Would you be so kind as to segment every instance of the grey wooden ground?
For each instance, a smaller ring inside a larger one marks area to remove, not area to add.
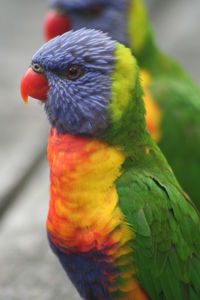
[[[45,0],[0,0],[0,64],[1,68],[0,77],[0,198],[0,214],[1,218],[0,229],[0,264],[1,268],[0,277],[0,300],[23,300],[36,299],[47,300],[80,299],[54,256],[51,252],[47,242],[45,228],[45,221],[48,209],[48,168],[46,160],[42,158],[46,150],[48,125],[43,110],[37,102],[31,101],[28,107],[24,106],[20,98],[19,88],[21,76],[29,64],[32,55],[42,43],[41,29],[43,16],[47,5]],[[150,15],[153,22],[153,27],[157,35],[157,40],[161,47],[184,65],[194,79],[200,84],[200,22],[199,18],[200,0],[159,0],[146,1],[150,6]],[[11,204],[7,208],[7,203]]]
[[[1,166],[0,171],[0,212],[9,201],[19,185],[26,177],[26,175],[33,167],[37,163],[41,153],[45,151],[45,142],[47,139],[47,124],[42,110],[39,104],[32,100],[28,108],[22,103],[20,95],[20,81],[24,72],[29,65],[33,54],[43,42],[41,33],[42,19],[46,8],[45,1],[33,0],[0,0],[0,65],[1,67],[0,78],[0,162]]]

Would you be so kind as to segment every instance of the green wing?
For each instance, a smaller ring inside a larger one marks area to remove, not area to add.
[[[176,180],[174,185],[167,180],[167,185],[164,181],[165,175],[161,173],[161,181],[150,173],[135,168],[124,172],[117,182],[117,189],[119,197],[119,205],[125,216],[127,221],[133,228],[136,234],[134,249],[134,259],[137,272],[136,273],[138,280],[151,299],[180,300],[190,299],[195,300],[200,299],[200,219],[198,214],[190,202],[184,196],[176,182]]]
[[[193,85],[186,79],[180,80],[180,78],[160,76],[161,77],[153,78],[150,88],[153,98],[160,107],[163,113],[162,126],[161,130],[162,136],[159,145],[161,149],[166,156],[184,190],[188,193],[198,208],[200,209],[200,188],[199,184],[200,172],[200,93],[198,93]]]

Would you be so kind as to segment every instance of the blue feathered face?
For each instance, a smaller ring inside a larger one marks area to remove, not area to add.
[[[128,5],[130,0],[50,0],[50,5],[52,9],[57,10],[60,14],[64,15],[68,18],[71,25],[71,29],[76,30],[84,27],[103,31],[108,33],[114,39],[126,45],[128,44],[127,29],[127,15]],[[51,23],[55,22],[52,26],[57,26],[62,28],[61,24],[58,25],[54,18]],[[58,32],[56,31],[54,32],[58,34],[59,28],[58,28]]]
[[[115,53],[116,43],[105,34],[98,31],[81,29],[75,32],[71,31],[48,42],[32,57],[32,68],[35,73],[44,73],[48,81],[49,86],[45,108],[47,115],[52,127],[56,127],[59,132],[67,132],[73,134],[82,134],[91,135],[108,126],[109,119],[108,114],[108,108],[111,96],[111,75],[113,71],[113,67],[115,60]]]

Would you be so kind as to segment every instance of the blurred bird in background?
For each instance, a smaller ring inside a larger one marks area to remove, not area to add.
[[[131,300],[154,299],[177,300],[191,299],[196,300],[200,299],[200,221],[199,214],[193,204],[183,191],[163,155],[148,133],[144,116],[145,112],[139,75],[139,70],[135,59],[128,48],[110,38],[105,33],[89,29],[82,29],[78,31],[71,31],[50,41],[38,50],[32,59],[31,66],[22,78],[21,93],[25,103],[29,96],[40,100],[44,105],[51,127],[48,148],[48,157],[50,168],[50,199],[47,228],[50,245],[83,299],[94,300],[124,299]],[[191,90],[196,89],[189,83]]]
[[[198,207],[200,209],[200,190],[199,186],[200,168],[200,90],[182,68],[174,61],[159,50],[155,42],[145,7],[142,0],[76,0],[49,0],[51,11],[45,16],[44,26],[45,38],[48,40],[71,29],[78,29],[84,27],[98,29],[108,33],[115,39],[131,48],[138,61],[141,71],[141,75],[142,83],[145,94],[146,119],[148,128],[153,138],[158,144],[166,156],[174,171],[179,181]]]

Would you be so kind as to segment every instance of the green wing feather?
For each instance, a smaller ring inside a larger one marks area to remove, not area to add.
[[[134,249],[134,258],[136,269],[136,275],[140,283],[151,299],[175,300],[194,299],[200,299],[200,218],[197,211],[189,199],[186,198],[175,178],[171,170],[157,148],[155,147],[144,161],[139,165],[132,164],[130,159],[125,165],[123,175],[117,180],[117,190],[119,197],[119,205],[125,216],[127,221],[132,227],[136,234]],[[160,160],[159,168],[158,163],[154,160]]]

